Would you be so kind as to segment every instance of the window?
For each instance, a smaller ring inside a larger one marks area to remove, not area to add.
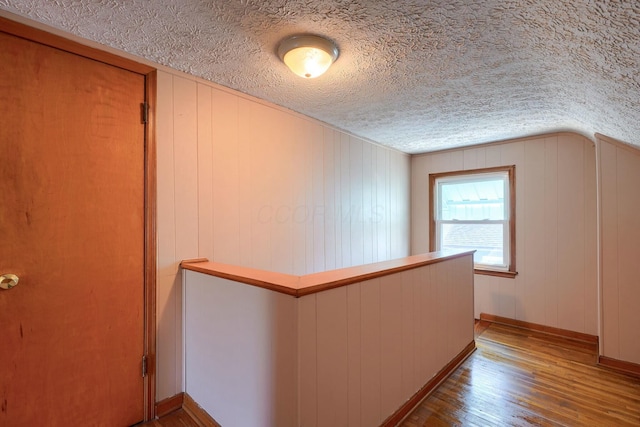
[[[508,166],[446,173],[430,174],[430,247],[432,251],[449,249],[456,250],[477,250],[474,255],[475,273],[511,277],[516,276],[515,263],[515,166]]]

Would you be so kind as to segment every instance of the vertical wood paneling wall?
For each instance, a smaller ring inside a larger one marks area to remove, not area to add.
[[[428,174],[432,173],[510,165],[516,165],[516,263],[518,275],[513,279],[475,274],[475,314],[477,318],[481,312],[594,335],[598,334],[596,213],[596,169],[594,144],[584,137],[569,133],[554,134],[479,147],[415,156],[412,160],[412,254],[427,252],[429,247],[428,200]]]
[[[191,271],[185,271],[185,304],[186,392],[222,425],[292,427],[378,426],[397,410],[474,340],[472,257],[467,255],[370,280],[297,298],[272,291]]]
[[[372,144],[291,112],[186,76],[159,71],[157,92],[158,264],[157,316],[158,320],[157,399],[162,399],[182,392],[182,293],[178,265],[181,260],[202,257],[215,261],[299,275],[407,256],[409,251],[409,205],[410,159],[408,155]]]
[[[602,340],[601,347],[602,355],[619,360],[640,364],[640,311],[638,307],[640,298],[640,151],[623,145],[605,137],[597,136],[599,157],[600,223],[601,253],[601,288]]]
[[[311,295],[300,297],[298,306],[299,384],[299,425],[307,427],[331,427],[335,426],[366,427],[379,425],[410,398],[473,340],[473,280],[471,256],[458,258]]]
[[[191,271],[185,271],[185,353],[186,367],[185,378],[186,392],[219,423],[224,426],[255,426],[294,427],[297,411],[297,299],[284,294]]]

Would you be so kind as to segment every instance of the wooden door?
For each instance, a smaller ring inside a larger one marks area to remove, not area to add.
[[[141,104],[145,99],[145,76],[8,34],[0,32],[0,274],[13,273],[20,277],[17,287],[0,291],[0,426],[60,426],[83,425],[125,426],[144,420],[143,379],[141,373],[144,333],[144,125],[141,119]]]

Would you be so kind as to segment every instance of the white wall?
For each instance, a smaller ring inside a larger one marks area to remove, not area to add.
[[[300,419],[297,425],[308,427],[330,427],[337,426],[366,427],[379,425],[397,410],[474,339],[472,259],[468,256],[458,258],[299,298],[298,317]]]
[[[412,254],[429,251],[429,225],[428,174],[433,173],[508,165],[516,165],[516,268],[519,274],[513,279],[475,274],[475,315],[486,313],[594,335],[598,335],[596,249],[596,172],[594,144],[584,137],[569,133],[559,133],[478,147],[416,156],[412,158]]]
[[[184,259],[204,257],[214,261],[299,275],[406,256],[409,250],[409,156],[359,139],[297,114],[181,74],[158,71],[157,132],[158,216],[157,361],[157,400],[182,392],[182,292],[178,263]]]
[[[223,426],[290,427],[377,426],[389,417],[474,340],[472,257],[468,255],[297,298],[272,291],[191,271],[185,271],[185,302],[186,392]]]
[[[186,271],[185,304],[186,392],[223,426],[295,426],[298,396],[297,389],[297,299],[284,294],[191,271]]]
[[[601,252],[601,296],[602,324],[601,349],[604,356],[634,363],[640,364],[640,311],[638,307],[640,298],[640,151],[624,145],[604,136],[597,135],[599,158],[600,222]]]

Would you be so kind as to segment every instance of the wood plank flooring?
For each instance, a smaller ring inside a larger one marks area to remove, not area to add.
[[[477,350],[437,389],[420,404],[400,425],[404,427],[433,426],[477,426],[482,427],[501,426],[543,426],[599,427],[640,426],[640,378],[622,374],[596,365],[597,349],[594,344],[571,340],[546,334],[488,322],[476,322]],[[199,427],[182,409],[145,425],[151,427]]]
[[[596,365],[597,351],[595,345],[494,323],[480,322],[476,324],[477,350],[437,389],[429,396],[401,423],[401,427],[434,426],[611,426],[640,426],[640,378],[621,374]]]
[[[141,425],[140,427],[199,427],[201,426],[188,415],[183,409],[179,409],[159,419],[148,422]]]

